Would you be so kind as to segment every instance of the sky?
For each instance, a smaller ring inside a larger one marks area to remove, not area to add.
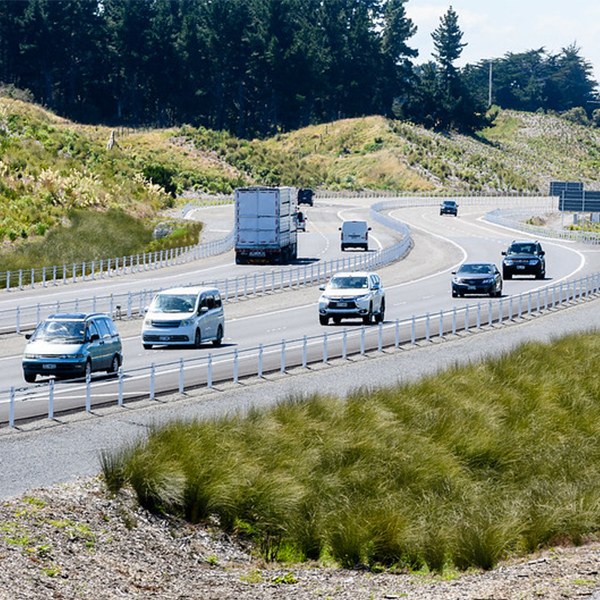
[[[404,6],[408,16],[418,28],[417,34],[408,40],[408,45],[420,52],[414,63],[419,64],[432,60],[433,45],[431,34],[440,24],[440,19],[451,5],[458,16],[458,24],[463,34],[462,42],[467,44],[455,66],[462,66],[488,59],[502,57],[508,52],[517,53],[544,47],[549,54],[558,54],[562,49],[575,44],[579,49],[579,55],[593,66],[592,78],[600,82],[600,2],[596,0],[455,0],[445,2],[441,0],[408,0]]]

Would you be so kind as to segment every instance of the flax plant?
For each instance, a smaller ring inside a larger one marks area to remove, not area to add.
[[[270,410],[255,410],[208,421],[178,422],[154,429],[138,445],[103,455],[103,472],[111,491],[130,484],[143,504],[158,510],[172,510],[195,522],[214,518],[225,530],[251,536],[269,561],[289,555],[313,560],[327,556],[348,568],[360,565],[441,571],[448,567],[490,569],[508,555],[532,551],[558,541],[578,544],[600,529],[600,401],[600,384],[595,372],[600,352],[599,336],[592,332],[558,339],[548,344],[530,343],[500,357],[461,367],[455,366],[413,383],[378,389],[360,388],[344,399],[319,395],[285,398]]]

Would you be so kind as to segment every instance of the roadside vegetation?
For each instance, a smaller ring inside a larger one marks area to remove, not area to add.
[[[275,408],[206,421],[176,422],[154,428],[146,437],[127,447],[102,453],[103,476],[111,493],[131,485],[142,505],[157,512],[174,513],[194,522],[214,522],[228,532],[251,537],[266,560],[334,560],[346,568],[365,564],[372,568],[426,569],[441,572],[449,568],[492,568],[501,558],[563,543],[579,544],[600,530],[600,447],[597,442],[600,431],[600,380],[595,376],[600,350],[600,337],[595,333],[568,336],[548,344],[528,343],[506,355],[469,366],[458,366],[413,383],[380,389],[360,389],[345,399],[322,396],[283,399]]]
[[[143,220],[130,215],[119,209],[111,209],[101,212],[78,209],[67,212],[64,224],[60,224],[48,231],[46,235],[26,241],[13,248],[6,248],[0,252],[0,261],[3,271],[19,271],[42,265],[67,265],[92,262],[110,258],[126,257],[144,252],[155,252],[180,247],[187,247],[198,243],[203,226],[201,222],[174,220],[160,221],[155,229],[155,220]],[[156,237],[155,231],[164,231],[164,237]]]
[[[600,134],[598,130],[549,115],[497,110],[493,126],[475,136],[435,132],[406,122],[374,116],[315,125],[265,139],[243,140],[224,132],[186,126],[161,130],[114,130],[100,126],[81,125],[60,118],[38,106],[13,97],[0,97],[0,239],[2,264],[7,269],[60,265],[70,261],[99,260],[152,250],[146,235],[125,240],[118,230],[131,220],[119,224],[115,214],[139,219],[141,229],[152,227],[166,211],[184,203],[183,195],[230,194],[236,187],[253,184],[298,186],[337,190],[387,190],[404,192],[503,193],[547,193],[551,179],[583,181],[587,189],[599,188],[595,177],[600,163]],[[95,248],[78,238],[72,216],[82,212],[95,215],[111,212],[112,218],[97,217],[96,231],[102,231],[106,238]],[[166,247],[190,242],[179,234],[161,243]],[[59,245],[49,234],[64,236]]]

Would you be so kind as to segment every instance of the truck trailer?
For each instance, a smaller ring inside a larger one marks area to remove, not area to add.
[[[242,264],[251,262],[274,263],[286,263],[297,258],[297,219],[298,207],[296,189],[289,187],[248,187],[235,189],[235,248],[236,264]]]

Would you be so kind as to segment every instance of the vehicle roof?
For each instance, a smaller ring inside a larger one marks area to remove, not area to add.
[[[460,267],[467,266],[477,265],[481,265],[496,266],[494,262],[486,261],[471,261],[460,264]]]
[[[369,271],[344,271],[340,272],[336,272],[332,277],[343,276],[364,276],[377,275],[377,273]]]
[[[186,287],[178,287],[162,290],[158,292],[157,291],[157,295],[170,294],[200,294],[206,292],[219,292],[218,288],[211,286],[188,286]]]
[[[443,203],[454,204],[456,204],[456,201],[454,200],[443,200]]]
[[[46,320],[86,320],[91,318],[102,317],[111,318],[105,313],[94,312],[96,313],[62,313],[52,314],[47,317]]]

